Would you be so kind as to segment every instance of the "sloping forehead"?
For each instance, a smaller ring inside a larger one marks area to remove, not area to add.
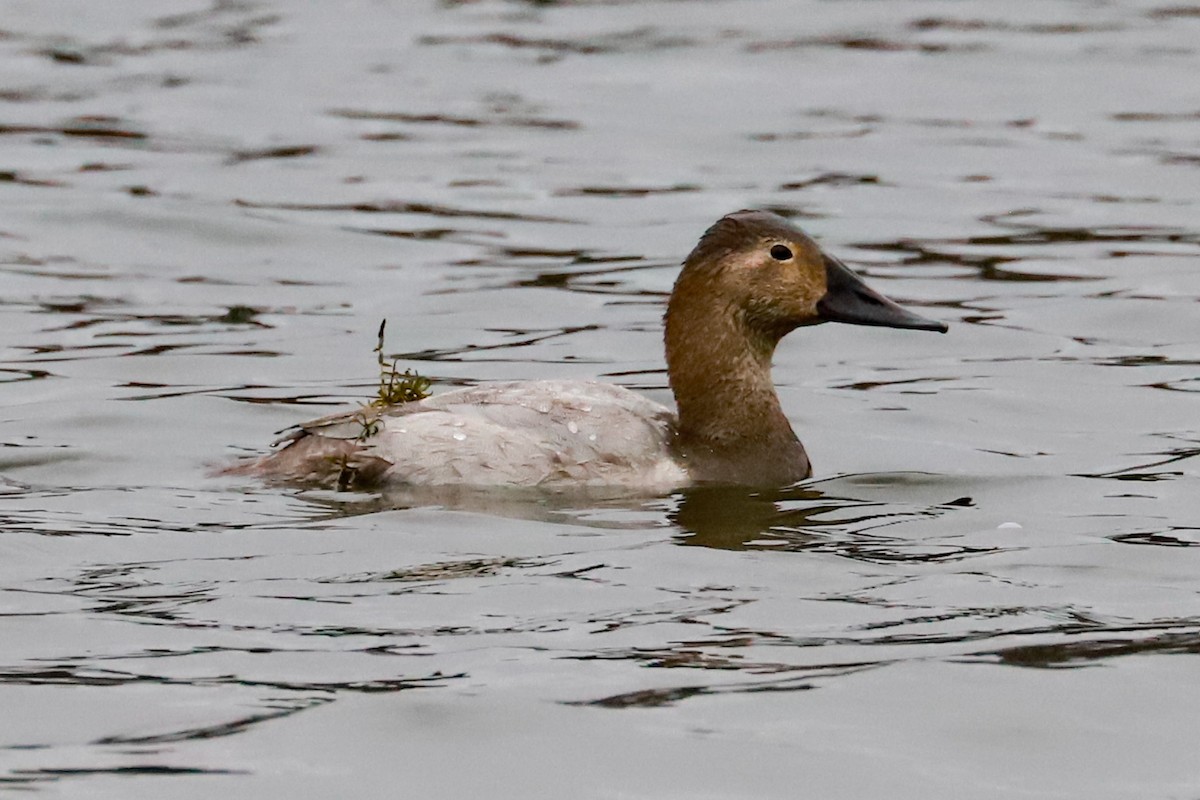
[[[742,229],[744,235],[748,237],[753,236],[763,239],[773,238],[784,239],[808,243],[813,243],[811,239],[801,230],[780,215],[768,211],[756,210],[745,210],[729,214],[718,223],[727,221]]]
[[[802,231],[780,216],[771,212],[758,210],[745,210],[732,213],[720,219],[707,230],[693,252],[692,257],[714,257],[724,253],[752,248],[768,241],[789,242],[814,251],[818,249],[816,243]]]

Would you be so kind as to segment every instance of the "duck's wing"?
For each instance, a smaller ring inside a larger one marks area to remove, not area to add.
[[[372,437],[387,420],[433,411],[472,415],[484,415],[495,407],[507,408],[511,407],[544,408],[546,412],[565,409],[587,410],[589,397],[594,389],[604,400],[622,399],[642,402],[647,407],[643,411],[649,415],[668,410],[627,390],[604,384],[573,381],[514,381],[462,388],[415,401],[386,406],[366,404],[353,411],[341,411],[295,425],[278,432],[278,437],[271,445],[276,447],[313,435],[364,442]]]
[[[322,417],[285,432],[276,444],[284,446],[272,455],[231,468],[228,472],[257,475],[266,479],[346,487],[384,482],[420,485],[459,484],[532,486],[559,484],[636,485],[643,480],[680,485],[682,473],[670,457],[670,443],[674,433],[674,416],[669,409],[624,388],[606,384],[576,381],[538,381],[490,384],[451,391],[419,401],[381,408],[370,406]]]
[[[422,485],[455,484],[530,486],[580,485],[637,486],[647,481],[656,486],[678,486],[688,481],[673,459],[674,415],[669,409],[626,389],[612,385],[577,381],[539,381],[493,384],[443,394],[421,401],[419,413],[384,414],[376,435],[367,441],[368,452],[392,463],[384,478],[388,482]]]

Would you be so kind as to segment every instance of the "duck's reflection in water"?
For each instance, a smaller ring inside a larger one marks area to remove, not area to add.
[[[971,549],[949,544],[921,529],[899,524],[927,521],[971,503],[968,498],[936,502],[925,493],[924,501],[897,501],[894,492],[882,492],[882,486],[903,484],[909,491],[921,482],[927,490],[937,484],[910,474],[848,476],[820,483],[807,483],[776,489],[749,489],[742,487],[694,487],[663,497],[632,497],[625,491],[580,488],[551,492],[532,489],[461,487],[390,487],[380,494],[305,492],[299,495],[316,513],[307,518],[313,522],[392,510],[428,508],[605,530],[673,530],[676,544],[730,550],[817,550],[875,562],[910,560],[925,561],[961,557]]]
[[[828,506],[819,502],[823,496],[817,489],[798,487],[775,490],[754,490],[738,487],[699,487],[679,492],[677,508],[669,514],[670,520],[682,530],[678,538],[679,544],[736,550],[774,546],[798,547],[816,541],[817,537],[805,531],[808,526],[821,524],[817,517],[828,510]],[[800,508],[785,510],[780,506],[785,499],[806,503]]]
[[[810,483],[774,490],[755,490],[731,487],[700,487],[676,493],[677,505],[667,516],[679,529],[678,544],[733,550],[815,550],[871,562],[928,561],[954,560],[989,550],[946,541],[922,523],[974,504],[968,497],[928,502],[898,500],[879,491],[882,486],[906,486],[945,491],[936,478],[910,473],[846,476],[817,484]]]
[[[296,495],[314,510],[311,521],[328,520],[392,510],[434,508],[509,518],[608,529],[640,529],[670,527],[678,529],[679,543],[729,549],[746,549],[761,537],[785,532],[794,537],[796,530],[809,524],[808,519],[845,503],[821,504],[822,492],[811,488],[796,487],[774,490],[754,490],[738,487],[710,487],[687,489],[665,497],[630,496],[628,491],[580,488],[551,491],[524,488],[444,486],[431,487],[391,486],[374,495],[357,492],[305,491]],[[798,502],[812,503],[801,508],[782,508],[781,504]]]

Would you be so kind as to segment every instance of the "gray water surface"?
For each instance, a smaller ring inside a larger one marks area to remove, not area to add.
[[[0,795],[103,798],[319,797],[774,798],[1200,798],[1196,726],[1200,712],[1200,5],[1165,0],[601,2],[0,1]],[[713,219],[744,206],[784,212],[891,297],[952,326],[948,336],[832,325],[798,331],[778,351],[775,374],[783,401],[817,468],[813,481],[773,494],[707,490],[650,499],[461,492],[437,497],[293,491],[211,476],[214,466],[265,450],[275,430],[365,400],[375,389],[375,331],[388,319],[387,352],[446,388],[497,379],[605,378],[667,401],[659,317],[681,259]]]

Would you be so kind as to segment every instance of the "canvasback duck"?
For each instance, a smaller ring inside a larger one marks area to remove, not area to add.
[[[269,480],[349,488],[388,485],[438,486],[613,487],[654,494],[698,484],[784,486],[811,476],[811,463],[782,409],[771,378],[771,360],[779,340],[796,328],[828,321],[945,332],[947,325],[909,312],[878,293],[796,227],[772,212],[748,210],[726,215],[708,229],[687,258],[672,290],[665,315],[665,355],[676,412],[620,386],[588,381],[548,380],[497,383],[447,392],[410,403],[332,415],[301,425],[278,442],[285,445],[273,454],[235,464],[226,474],[254,475]]]

